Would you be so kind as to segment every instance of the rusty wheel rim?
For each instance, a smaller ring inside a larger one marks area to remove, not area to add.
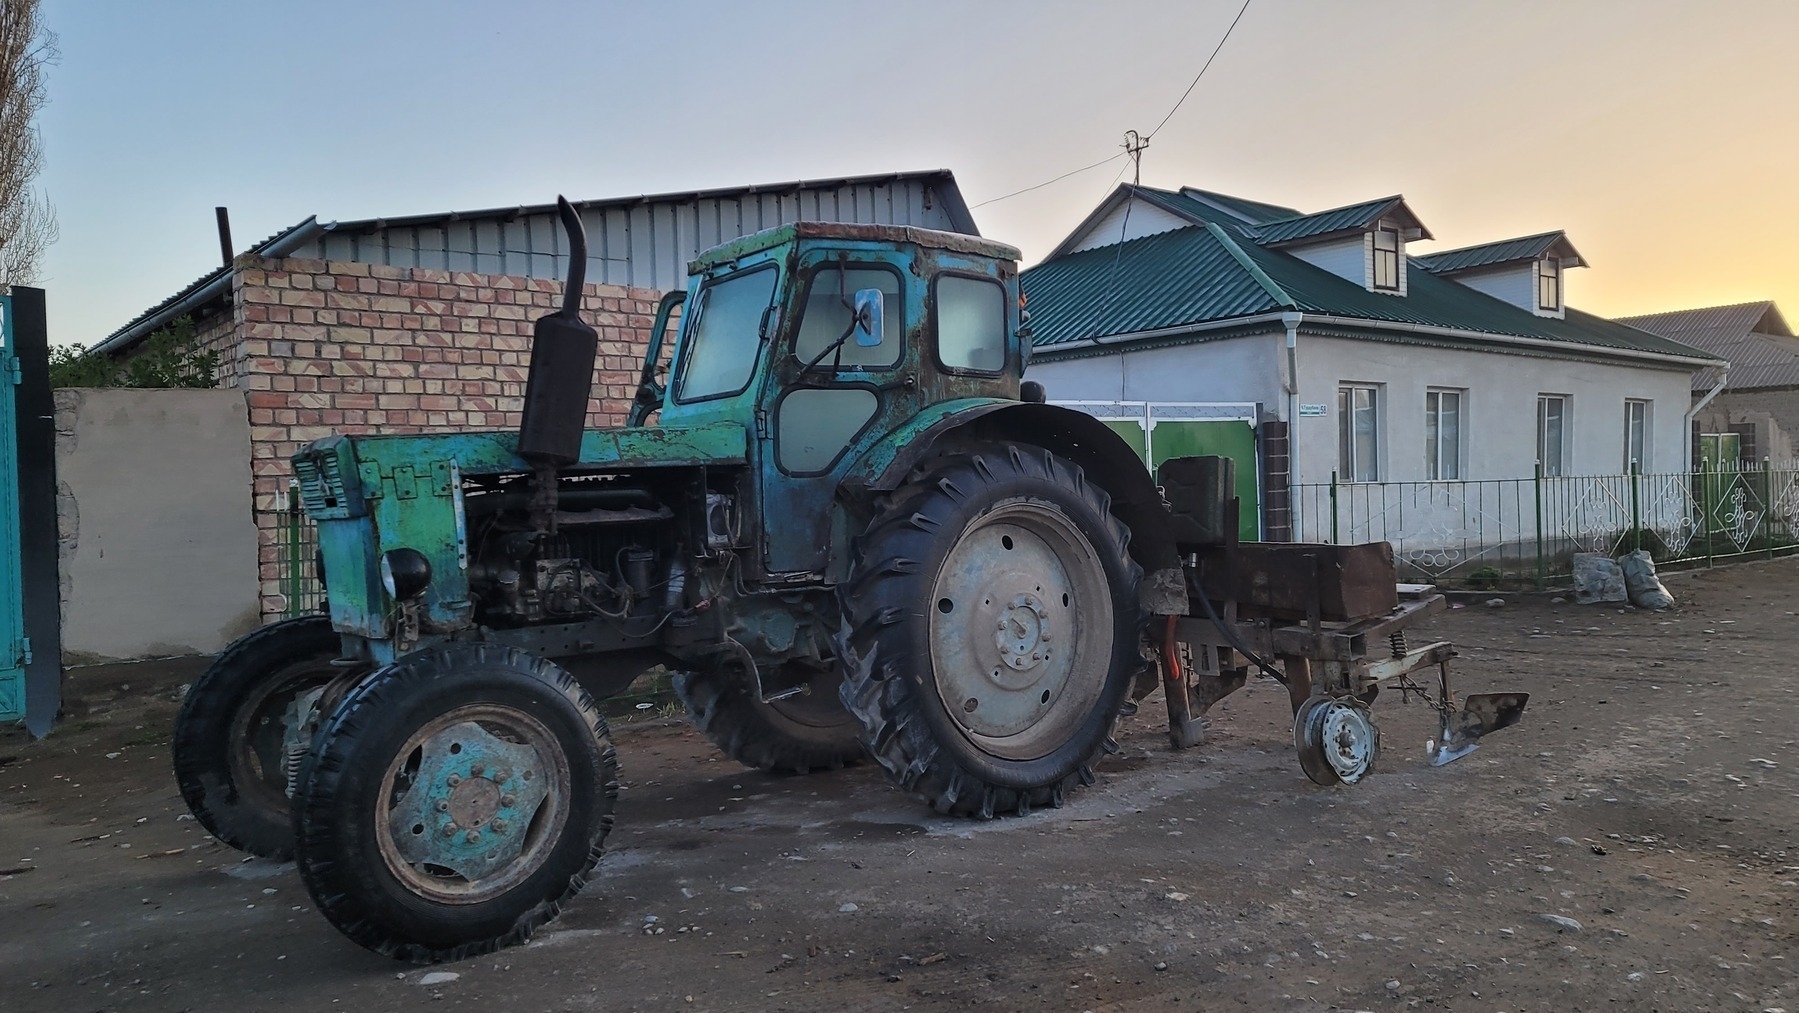
[[[984,752],[1008,760],[1031,760],[1050,754],[1074,736],[1103,693],[1112,653],[1113,605],[1104,565],[1089,541],[1063,512],[1042,501],[1018,500],[1002,504],[968,524],[946,556],[927,604],[932,665],[939,699],[964,736]]]
[[[510,706],[483,704],[460,707],[435,718],[413,734],[391,760],[381,782],[374,825],[379,850],[390,872],[412,893],[441,903],[468,904],[483,902],[512,889],[543,867],[568,825],[571,777],[569,760],[554,733],[534,716]]]

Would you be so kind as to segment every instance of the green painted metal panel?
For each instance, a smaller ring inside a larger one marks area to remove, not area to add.
[[[13,317],[10,297],[0,296],[0,721],[22,720],[25,715],[25,670],[29,645],[24,638],[22,558],[18,480],[16,392],[21,373],[20,364],[13,353]]]
[[[579,462],[567,470],[578,471],[585,467],[611,469],[744,463],[748,441],[744,425],[733,422],[715,422],[692,426],[657,426],[586,431]],[[532,467],[516,453],[517,433],[513,431],[385,436],[328,437],[302,450],[297,458],[314,450],[350,444],[359,470],[364,473],[373,465],[382,476],[392,476],[395,468],[413,468],[415,477],[429,471],[431,461],[455,461],[464,476],[528,473]]]
[[[1147,460],[1147,434],[1140,422],[1129,420],[1105,420],[1104,424],[1122,438],[1140,458]]]
[[[1258,540],[1260,511],[1256,439],[1254,429],[1247,422],[1238,420],[1158,420],[1152,433],[1150,465],[1153,473],[1163,462],[1176,457],[1201,456],[1226,456],[1236,461],[1236,491],[1240,501],[1239,536],[1244,540]]]

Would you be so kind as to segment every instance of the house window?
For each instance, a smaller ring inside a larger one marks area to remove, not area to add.
[[[1463,479],[1462,459],[1463,405],[1465,400],[1463,391],[1431,389],[1426,393],[1426,415],[1425,426],[1427,479],[1432,480],[1450,481]]]
[[[1648,400],[1626,399],[1625,406],[1624,446],[1624,469],[1628,472],[1634,463],[1642,471],[1648,470],[1650,447],[1651,404]]]
[[[1339,387],[1338,404],[1339,432],[1339,478],[1351,482],[1379,482],[1379,392],[1377,387],[1368,385],[1344,385]]]
[[[1540,464],[1544,477],[1563,477],[1566,473],[1565,465],[1568,427],[1568,398],[1563,395],[1539,395],[1537,403],[1537,460]]]
[[[1542,311],[1554,312],[1561,310],[1561,268],[1559,260],[1548,258],[1537,260],[1537,297],[1538,309]]]
[[[1400,286],[1400,244],[1397,230],[1383,227],[1375,229],[1373,235],[1373,273],[1372,288],[1382,290],[1397,291]]]

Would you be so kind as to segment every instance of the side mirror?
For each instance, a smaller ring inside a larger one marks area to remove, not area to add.
[[[862,289],[855,292],[854,300],[854,338],[859,347],[876,347],[883,343],[884,304],[882,291],[878,289]]]

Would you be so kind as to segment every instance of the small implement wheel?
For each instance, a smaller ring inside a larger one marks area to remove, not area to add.
[[[298,778],[298,763],[310,742],[322,691],[338,678],[352,679],[357,674],[330,664],[340,654],[340,641],[327,616],[309,615],[259,628],[230,645],[189,688],[176,719],[171,746],[177,784],[187,806],[201,825],[223,843],[258,856],[285,861],[295,849],[289,802],[290,785]]]
[[[840,672],[835,669],[812,671],[804,692],[768,703],[760,699],[740,666],[722,665],[701,671],[677,673],[671,681],[697,728],[727,755],[745,766],[772,772],[803,774],[817,770],[836,769],[859,760],[863,754],[854,717],[845,710],[839,698]]]
[[[1320,696],[1309,697],[1295,716],[1294,739],[1301,766],[1309,779],[1323,786],[1357,782],[1372,769],[1379,756],[1379,733],[1365,708],[1350,700]]]
[[[420,652],[372,673],[344,700],[321,731],[294,803],[298,869],[321,912],[350,939],[377,952],[420,963],[482,954],[526,939],[584,885],[599,859],[612,820],[618,785],[616,761],[604,719],[572,676],[547,660],[498,645],[476,643]]]
[[[1069,787],[1093,782],[1093,765],[1102,750],[1116,750],[1110,733],[1143,660],[1138,650],[1143,620],[1136,593],[1141,571],[1127,554],[1128,532],[1109,511],[1109,498],[1073,464],[1041,448],[1002,445],[942,459],[900,489],[857,544],[851,580],[839,589],[844,626],[837,645],[845,663],[843,702],[861,723],[864,744],[898,786],[922,794],[940,812],[983,816],[1060,804]]]

